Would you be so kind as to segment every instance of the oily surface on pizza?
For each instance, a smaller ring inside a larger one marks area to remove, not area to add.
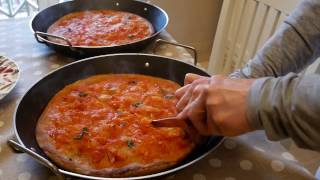
[[[149,123],[155,119],[174,116],[178,113],[175,107],[177,100],[174,94],[179,85],[171,81],[149,76],[129,74],[111,74],[109,75],[95,75],[67,86],[56,94],[48,104],[38,121],[36,132],[37,143],[49,157],[60,166],[72,171],[84,174],[113,177],[137,176],[157,172],[174,165],[179,162],[189,154],[195,146],[181,128],[155,128]]]
[[[137,15],[130,13],[121,11],[107,10],[92,10],[86,11],[74,12],[66,15],[61,18],[54,23],[48,28],[47,32],[51,34],[56,35],[67,38],[73,46],[112,46],[135,42],[143,39],[148,37],[152,35],[154,31],[152,25],[145,19]],[[56,42],[65,44],[66,42],[56,39],[49,39]]]

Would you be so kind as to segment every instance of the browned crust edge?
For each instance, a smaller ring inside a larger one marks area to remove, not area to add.
[[[159,172],[165,169],[167,169],[175,165],[182,160],[182,159],[175,162],[171,162],[159,161],[149,164],[145,165],[139,164],[131,164],[127,166],[120,168],[107,168],[99,170],[94,169],[82,163],[75,160],[70,161],[70,160],[60,155],[58,151],[49,143],[49,138],[43,127],[45,127],[43,120],[38,120],[40,121],[36,129],[36,138],[38,143],[41,148],[50,159],[58,165],[70,171],[82,174],[98,176],[107,177],[128,177],[145,175],[154,173]]]

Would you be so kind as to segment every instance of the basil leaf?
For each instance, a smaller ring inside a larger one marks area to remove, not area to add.
[[[126,122],[121,122],[119,126],[120,128],[124,128],[122,127],[126,126]]]
[[[142,105],[142,102],[136,102],[131,105],[137,108]]]
[[[133,140],[127,140],[127,146],[132,149],[135,145]]]
[[[89,94],[82,92],[80,92],[79,95],[81,97],[85,97]]]
[[[74,136],[74,140],[81,140],[85,134],[87,134],[89,130],[88,129],[87,127],[84,127],[79,134],[79,136],[78,134],[75,138]]]

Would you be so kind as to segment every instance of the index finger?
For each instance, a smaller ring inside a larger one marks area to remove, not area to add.
[[[204,78],[204,76],[202,76],[195,74],[191,73],[187,73],[185,76],[184,83],[184,85],[190,84],[194,81],[201,78]]]
[[[175,95],[176,97],[180,99],[187,91],[190,87],[190,84],[189,84],[187,85],[186,85],[176,90]]]

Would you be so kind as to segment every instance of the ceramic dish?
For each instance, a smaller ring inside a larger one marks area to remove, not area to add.
[[[0,100],[2,100],[5,96],[11,92],[11,91],[15,86],[18,80],[19,76],[19,69],[16,63],[13,61],[5,57],[0,55]]]

